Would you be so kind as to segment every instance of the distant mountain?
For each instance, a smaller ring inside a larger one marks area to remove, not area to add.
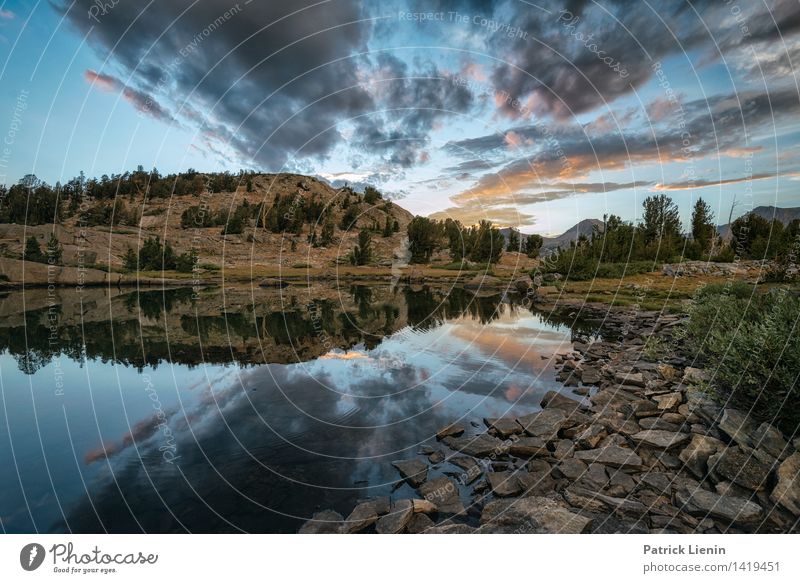
[[[747,214],[754,214],[769,221],[776,219],[785,225],[796,219],[800,219],[800,207],[783,208],[771,206],[760,206],[755,208]],[[716,227],[719,234],[724,240],[730,236],[730,223]]]
[[[584,219],[560,235],[553,237],[544,237],[542,250],[554,249],[558,247],[567,248],[571,241],[577,241],[580,235],[584,235],[590,237],[595,226],[602,232],[604,224],[602,220],[596,219]]]

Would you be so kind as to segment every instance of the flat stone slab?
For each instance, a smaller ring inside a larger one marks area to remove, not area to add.
[[[572,512],[550,499],[536,496],[531,496],[512,500],[497,500],[487,503],[481,515],[479,533],[510,533],[529,534],[537,533],[562,534],[578,534],[588,531],[593,523],[591,519]]]
[[[611,511],[618,515],[634,518],[640,518],[647,515],[649,509],[645,505],[638,501],[626,498],[619,498],[605,495],[588,489],[573,485],[564,490],[564,499],[572,506],[592,512]]]
[[[375,503],[371,501],[367,501],[357,505],[341,526],[341,532],[346,533],[353,533],[361,531],[367,528],[376,522],[380,518],[376,510]]]
[[[756,491],[764,490],[772,468],[755,457],[753,450],[746,452],[737,447],[723,449],[709,458],[708,463],[709,471],[721,477],[749,490]]]
[[[438,440],[442,440],[447,437],[457,437],[461,435],[465,432],[465,427],[461,425],[457,424],[451,424],[437,431],[436,437]]]
[[[408,460],[403,460],[393,461],[392,464],[409,483],[412,486],[416,488],[424,482],[427,478],[428,467],[426,463],[416,459],[412,459]]]
[[[494,419],[488,418],[483,420],[488,428],[493,429],[504,439],[516,434],[522,433],[523,429],[513,418],[498,418]]]
[[[757,428],[747,415],[736,409],[728,408],[723,410],[721,418],[719,422],[719,428],[739,445],[751,446],[751,436],[755,433]]]
[[[465,510],[459,496],[459,492],[457,484],[452,480],[446,477],[442,476],[426,482],[418,489],[425,499],[434,504],[435,504],[440,514],[452,514],[454,515],[463,514]]]
[[[691,438],[690,434],[676,432],[672,432],[661,430],[652,429],[650,430],[644,430],[632,435],[631,439],[640,444],[664,450],[669,450],[689,442]]]
[[[574,458],[582,460],[588,463],[595,462],[619,469],[637,471],[643,468],[642,458],[629,449],[614,445],[590,450],[575,451]]]
[[[700,489],[688,490],[684,489],[678,491],[676,495],[677,500],[689,514],[701,516],[712,516],[733,524],[745,524],[757,522],[763,518],[763,509],[756,503],[746,499],[732,496],[723,496],[716,493]]]
[[[549,455],[549,452],[546,441],[538,437],[522,437],[511,443],[508,451],[514,456],[527,458],[541,456],[545,456]]]
[[[547,409],[524,416],[517,419],[517,423],[522,427],[527,435],[534,437],[538,437],[548,441],[556,438],[559,430],[563,427],[566,421],[566,415],[563,410],[557,409]]]
[[[447,437],[442,441],[452,450],[474,457],[484,457],[501,455],[507,452],[509,445],[497,438],[487,434],[482,434],[477,436]]]
[[[496,496],[503,497],[508,497],[517,495],[522,491],[522,487],[518,481],[516,476],[508,472],[488,472],[486,476],[492,491]]]

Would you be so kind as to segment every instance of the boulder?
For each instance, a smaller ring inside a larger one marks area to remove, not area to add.
[[[443,476],[426,482],[418,489],[425,499],[435,504],[440,514],[452,514],[456,515],[464,513],[464,507],[460,500],[459,491],[456,483],[452,480]]]
[[[410,522],[414,514],[414,507],[411,500],[400,500],[393,505],[389,513],[381,517],[376,524],[376,531],[380,534],[397,534],[402,532]]]
[[[594,462],[625,470],[637,471],[643,469],[642,459],[632,450],[614,445],[591,450],[576,451],[574,457],[589,463]]]
[[[527,458],[539,456],[545,456],[550,455],[545,441],[538,437],[523,437],[512,442],[509,448],[509,452],[514,456]]]
[[[416,459],[411,459],[409,460],[403,460],[393,461],[392,464],[408,482],[411,486],[416,488],[426,480],[428,467],[426,463]]]
[[[736,409],[727,408],[722,411],[722,416],[719,422],[719,428],[733,440],[738,444],[748,447],[751,445],[751,436],[755,433],[756,429],[755,425],[747,415]]]
[[[675,411],[682,404],[683,396],[679,391],[662,395],[653,396],[653,400],[656,401],[658,409],[662,411]]]
[[[615,381],[623,385],[630,385],[638,387],[645,387],[646,383],[643,377],[642,373],[622,372],[617,371],[614,375]]]
[[[767,480],[771,472],[771,466],[763,463],[754,456],[752,450],[744,451],[738,447],[724,449],[710,457],[708,461],[709,472],[714,476],[723,478],[749,490],[758,491],[765,489]]]
[[[691,367],[685,367],[682,382],[688,384],[702,384],[707,383],[711,380],[711,376],[709,373],[702,369]]]
[[[690,440],[690,436],[685,433],[672,432],[660,430],[643,430],[631,436],[631,439],[637,443],[658,449],[665,450],[669,450],[684,444]]]
[[[455,424],[451,424],[441,429],[437,432],[436,436],[438,440],[442,440],[447,437],[457,437],[461,435],[465,432],[465,428],[461,425]]]
[[[324,510],[313,515],[312,518],[303,524],[299,531],[300,534],[336,534],[340,532],[340,528],[342,524],[343,518],[339,513],[331,510]]]
[[[582,430],[576,437],[578,445],[582,448],[591,449],[596,448],[599,444],[607,435],[606,429],[602,424],[594,423]]]
[[[554,457],[558,460],[562,460],[573,456],[575,450],[575,446],[574,442],[568,439],[562,439],[557,442],[555,450],[553,453],[553,457]]]
[[[589,530],[592,523],[591,519],[572,512],[561,506],[552,499],[534,496],[512,500],[498,500],[488,503],[484,508],[480,518],[481,526],[478,532],[485,533],[523,533],[580,534]]]
[[[492,491],[497,497],[507,497],[514,496],[520,493],[522,488],[516,476],[508,472],[488,472],[486,476]]]
[[[547,442],[556,438],[559,430],[563,427],[566,421],[566,415],[561,409],[547,409],[518,418],[517,422],[529,436],[541,438]]]
[[[573,482],[577,480],[587,472],[588,467],[586,463],[578,459],[573,458],[569,458],[560,462],[555,469],[559,472],[566,478]]]
[[[516,279],[512,282],[512,287],[518,294],[523,295],[527,294],[531,287],[531,279],[528,277],[524,277]]]
[[[582,369],[580,375],[582,383],[586,385],[596,385],[601,383],[602,379],[600,372],[597,368],[587,366]]]
[[[700,479],[704,478],[708,472],[707,462],[712,455],[725,448],[725,444],[721,441],[705,435],[694,434],[691,441],[688,446],[681,451],[678,457],[684,464],[687,469],[695,476]]]
[[[778,481],[770,496],[771,500],[777,504],[779,504],[791,512],[796,516],[800,517],[800,452],[796,452],[785,460],[779,467],[777,471],[777,475]]]
[[[379,517],[374,502],[368,501],[357,505],[344,522],[341,528],[341,532],[346,533],[355,533],[363,530],[375,523]]]
[[[516,421],[515,419],[509,418],[488,419],[488,418],[483,420],[487,427],[494,430],[498,435],[504,439],[516,434],[522,433],[523,429]]]
[[[579,478],[576,483],[582,486],[590,489],[594,491],[599,491],[603,489],[607,486],[609,479],[607,470],[604,465],[597,463],[592,463],[588,465],[586,473]]]
[[[569,414],[581,408],[581,404],[578,402],[555,391],[548,391],[544,396],[541,402],[542,408],[559,409]]]
[[[572,485],[564,491],[564,498],[571,506],[593,512],[598,512],[609,511],[614,513],[619,516],[623,516],[633,518],[639,518],[647,515],[649,509],[643,504],[635,500],[626,498],[618,498],[601,494],[585,488],[576,485]]]
[[[470,484],[482,475],[482,468],[472,457],[461,455],[449,457],[448,461],[453,464],[464,470],[464,471],[459,477],[460,481],[466,484]]]
[[[481,434],[477,436],[447,437],[443,441],[450,449],[474,457],[484,457],[501,455],[508,451],[509,445],[499,439],[487,434]]]
[[[638,422],[643,429],[663,430],[664,431],[677,432],[681,430],[682,426],[668,422],[659,416],[660,417],[651,417],[640,419]]]
[[[551,295],[556,295],[559,293],[559,289],[554,286],[540,286],[536,288],[536,295],[541,297],[545,297]]]
[[[412,501],[413,509],[414,513],[418,513],[429,514],[436,513],[438,510],[437,506],[428,500],[420,499],[413,499]]]
[[[409,522],[406,527],[406,532],[410,534],[419,534],[426,533],[431,528],[435,527],[435,523],[425,514],[419,513],[415,513]]]
[[[752,444],[756,449],[764,451],[773,457],[779,460],[785,460],[790,454],[792,448],[784,438],[780,431],[768,423],[763,423],[752,433]]]
[[[700,489],[680,489],[676,495],[676,499],[684,511],[697,516],[712,516],[732,524],[750,524],[755,523],[762,519],[764,514],[762,507],[750,500],[743,498],[731,496],[722,496],[716,493]]]

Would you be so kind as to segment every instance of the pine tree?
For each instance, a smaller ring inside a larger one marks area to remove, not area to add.
[[[47,244],[47,262],[52,265],[61,265],[62,263],[63,249],[55,235],[51,233],[50,237]]]
[[[23,256],[26,261],[40,262],[44,262],[44,256],[37,240],[35,236],[32,235],[27,238],[23,253]]]
[[[508,241],[507,250],[510,252],[520,252],[520,234],[518,230],[511,228],[508,234]]]
[[[698,198],[694,206],[691,220],[692,226],[692,236],[700,254],[708,252],[712,244],[716,233],[716,229],[713,222],[714,217],[711,208],[702,198]]]
[[[538,257],[541,248],[543,243],[543,239],[540,235],[536,234],[532,234],[527,236],[525,243],[524,250],[527,256],[533,258]]]
[[[323,225],[320,240],[320,246],[327,247],[333,243],[334,237],[334,230],[335,228],[333,220],[329,217]]]

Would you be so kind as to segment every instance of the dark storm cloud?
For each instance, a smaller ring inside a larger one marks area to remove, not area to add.
[[[390,163],[406,168],[422,160],[429,141],[429,135],[439,121],[446,117],[459,115],[468,112],[474,102],[473,95],[467,87],[453,82],[451,76],[442,72],[432,63],[419,64],[412,70],[406,62],[387,52],[381,52],[374,58],[376,75],[371,82],[370,90],[380,104],[381,111],[357,121],[357,130],[353,145],[368,151],[388,154]]]
[[[161,0],[147,6],[123,1],[94,19],[86,17],[95,5],[94,0],[79,0],[72,4],[62,3],[61,9],[76,28],[89,35],[89,41],[99,54],[110,55],[111,64],[133,78],[140,92],[169,96],[177,103],[176,114],[182,113],[181,104],[188,103],[187,114],[200,110],[227,130],[213,129],[219,139],[228,140],[241,156],[273,167],[281,165],[297,151],[297,156],[324,156],[342,139],[335,125],[341,118],[359,114],[374,107],[371,97],[359,84],[357,75],[358,61],[349,55],[364,48],[371,26],[356,1],[344,0],[313,6],[311,1],[284,3],[273,2],[231,3]]]
[[[517,1],[498,4],[491,17],[527,32],[524,37],[511,40],[494,35],[487,38],[487,45],[508,61],[495,67],[491,76],[493,85],[524,103],[534,112],[565,118],[603,106],[641,86],[653,77],[652,63],[671,56],[699,50],[706,60],[719,60],[723,56],[733,57],[737,50],[761,43],[773,42],[797,31],[800,22],[800,6],[793,0],[787,0],[768,6],[760,5],[729,6],[723,2],[662,3],[656,8],[645,3],[617,2],[570,2],[540,11]],[[512,117],[520,116],[520,109],[505,105],[505,112]],[[752,58],[749,67],[756,69],[758,62]],[[687,54],[685,63],[690,67],[693,59]]]

